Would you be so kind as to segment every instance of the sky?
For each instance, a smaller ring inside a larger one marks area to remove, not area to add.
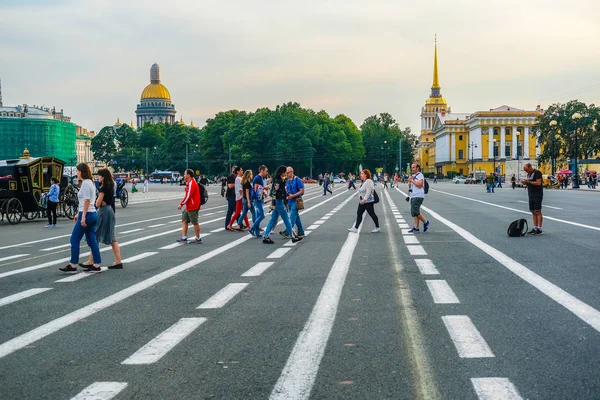
[[[324,110],[332,116],[345,113],[360,127],[366,117],[388,111],[402,127],[410,127],[415,134],[420,128],[420,110],[429,95],[432,81],[434,37],[437,33],[440,83],[442,92],[454,112],[472,112],[491,109],[504,104],[528,110],[574,99],[590,103],[600,104],[600,2],[589,0],[555,2],[536,0],[503,1],[459,0],[430,0],[426,2],[399,0],[219,0],[126,0],[0,0],[0,75],[4,105],[32,104],[60,108],[77,124],[96,132],[119,119],[123,122],[135,121],[135,108],[148,81],[151,64],[160,64],[163,84],[169,89],[179,117],[200,127],[217,112],[232,109],[251,111],[292,101],[315,110]]]

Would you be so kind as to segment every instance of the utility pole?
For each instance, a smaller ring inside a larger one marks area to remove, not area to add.
[[[146,147],[146,169],[145,173],[147,176],[149,172],[148,155],[148,147]]]

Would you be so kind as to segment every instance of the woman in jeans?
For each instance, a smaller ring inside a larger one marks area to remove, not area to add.
[[[291,225],[286,207],[287,201],[287,194],[285,180],[287,166],[279,166],[273,178],[274,178],[272,185],[272,196],[275,200],[275,207],[272,211],[270,220],[265,230],[263,241],[264,244],[275,244],[269,236],[273,230],[277,223],[278,217],[281,216],[289,236],[292,237],[292,242],[297,242],[303,239],[293,235],[292,227]]]
[[[371,178],[371,172],[367,169],[361,171],[360,176],[362,183],[358,191],[360,200],[357,211],[357,218],[354,226],[347,230],[351,232],[358,232],[358,228],[361,224],[364,212],[367,211],[375,223],[375,228],[371,232],[373,233],[380,232],[378,217],[375,213],[374,206],[374,184]]]
[[[56,210],[59,199],[60,188],[58,183],[58,179],[52,176],[51,181],[51,186],[49,192],[46,194],[47,198],[47,209],[48,225],[46,225],[46,228],[56,228],[57,216]]]
[[[91,271],[100,271],[101,269],[99,265],[101,258],[96,236],[96,228],[98,219],[94,202],[96,195],[96,190],[89,164],[81,163],[76,166],[77,173],[77,177],[82,183],[78,193],[78,213],[74,219],[74,224],[70,240],[71,246],[71,257],[69,265],[58,269],[64,272],[76,272],[79,260],[81,240],[85,234],[87,243],[90,248],[94,262],[89,269]]]
[[[245,221],[247,227],[251,227],[248,220],[247,213],[250,210],[252,217],[252,221],[254,222],[256,218],[251,196],[252,188],[253,175],[251,170],[246,170],[243,175],[241,180],[243,197],[242,198],[243,209],[238,219],[238,225],[242,227],[242,222]]]
[[[98,172],[98,178],[101,185],[98,196],[95,202],[98,216],[98,222],[96,235],[98,242],[111,246],[113,251],[115,260],[113,265],[108,266],[108,269],[122,269],[123,267],[121,259],[120,248],[115,236],[115,227],[116,223],[115,214],[115,185],[113,177],[108,169],[100,169]],[[82,268],[89,269],[93,264],[93,258],[91,253],[86,263],[79,263]]]

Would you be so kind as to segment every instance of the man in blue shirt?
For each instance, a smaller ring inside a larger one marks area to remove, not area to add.
[[[60,190],[58,178],[52,177],[51,180],[51,186],[49,192],[46,194],[48,202],[47,203],[47,207],[48,225],[46,225],[46,228],[56,228],[57,214],[57,205],[59,202],[59,194]]]
[[[264,184],[264,179],[268,173],[268,168],[264,165],[260,165],[258,174],[253,178],[252,184],[254,191],[253,205],[255,209],[256,218],[253,222],[253,224],[249,231],[249,234],[256,237],[260,237],[260,225],[261,221],[265,218],[263,207],[264,207],[264,200],[267,194],[266,192],[270,188]]]
[[[302,199],[304,192],[304,183],[300,178],[294,175],[294,171],[292,167],[287,167],[286,174],[286,188],[288,195],[288,208],[290,217],[290,221],[292,228],[296,225],[298,230],[296,235],[299,237],[305,237],[304,230],[298,211],[297,202],[298,199]],[[280,234],[285,237],[289,237],[287,231],[281,231]]]

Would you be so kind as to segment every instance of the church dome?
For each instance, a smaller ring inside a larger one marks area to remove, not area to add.
[[[170,94],[168,90],[165,86],[160,83],[152,83],[148,85],[143,91],[140,99],[166,99],[170,100],[171,98]]]

